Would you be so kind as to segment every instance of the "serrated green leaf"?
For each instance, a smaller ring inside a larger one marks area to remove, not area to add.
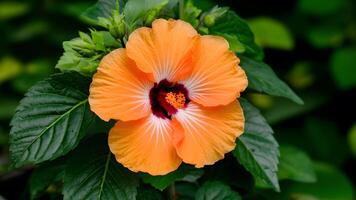
[[[292,36],[290,32],[284,24],[277,20],[272,18],[264,17],[259,17],[248,20],[248,23],[255,36],[256,41],[259,46],[285,50],[290,50],[294,48],[294,41]]]
[[[263,92],[273,96],[278,96],[288,98],[298,104],[303,104],[303,100],[298,96],[294,92],[286,83],[279,79],[272,69],[266,64],[262,62],[256,61],[246,57],[240,57],[241,61],[240,65],[245,71],[247,75],[248,81],[248,87],[255,90],[259,92]]]
[[[203,175],[203,171],[201,169],[197,169],[186,165],[183,165],[175,171],[172,172],[166,175],[160,176],[154,176],[147,174],[142,174],[143,183],[144,182],[150,184],[157,189],[161,190],[162,191],[175,181],[180,180],[184,180],[189,182],[193,182]]]
[[[279,164],[278,177],[281,181],[282,180],[286,179],[293,180],[300,182],[314,182],[316,181],[316,177],[312,162],[306,153],[305,153],[299,149],[292,146],[281,146],[280,149],[280,157]]]
[[[11,122],[10,141],[10,149],[11,159],[15,167],[19,167],[31,163],[39,163],[48,160],[52,160],[65,154],[76,146],[84,135],[95,115],[90,111],[87,99],[90,80],[76,73],[62,73],[53,75],[47,79],[36,84],[25,94],[25,98],[21,101]]]
[[[132,200],[136,200],[138,183],[138,179],[135,174],[118,164],[109,150],[107,142],[107,135],[97,135],[85,142],[79,147],[69,159],[65,170],[63,190],[64,200],[68,200],[72,199],[74,200],[101,199],[105,200],[109,199]]]
[[[278,160],[279,152],[278,145],[277,141],[273,138],[273,131],[266,121],[260,113],[257,108],[253,107],[247,100],[240,98],[240,102],[244,112],[245,120],[245,130],[243,135],[238,138],[237,142],[237,146],[233,152],[233,154],[238,160],[251,174],[259,179],[262,179],[266,183],[271,186],[277,191],[279,191],[279,185],[277,176],[278,166]]]
[[[234,191],[228,186],[220,182],[216,181],[212,182],[208,182],[204,183],[202,187],[198,189],[198,190],[195,196],[195,200],[240,200],[242,199],[240,195],[236,192]]]
[[[237,14],[232,11],[227,11],[224,15],[220,17],[216,20],[215,25],[209,28],[209,34],[223,36],[221,37],[226,37],[232,47],[236,46],[236,45],[241,43],[244,47],[244,52],[239,52],[235,49],[231,49],[237,51],[239,55],[243,55],[259,60],[263,60],[263,51],[255,42],[254,36],[252,32],[246,22],[241,19]],[[243,48],[239,48],[240,51]]]
[[[46,190],[49,185],[54,182],[62,179],[65,166],[64,160],[54,160],[56,161],[49,162],[42,165],[36,169],[35,170],[31,175],[30,180],[30,191],[31,199],[35,199],[39,197],[42,192]]]

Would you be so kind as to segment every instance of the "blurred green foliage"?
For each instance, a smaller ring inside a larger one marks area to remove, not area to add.
[[[237,183],[232,184],[228,180],[245,174],[232,175],[219,169],[219,164],[206,170],[216,172],[201,178],[214,177],[223,182],[209,182],[197,192],[196,199],[202,199],[218,186],[226,197],[240,199],[232,189],[251,191],[250,184],[256,184],[259,188],[254,192],[254,196],[243,196],[243,199],[250,199],[349,200],[355,198],[356,138],[355,118],[353,111],[355,102],[356,72],[356,2],[351,0],[300,0],[277,3],[271,0],[263,2],[255,0],[249,1],[195,0],[191,3],[196,6],[185,16],[187,20],[199,12],[208,10],[217,3],[220,6],[229,6],[240,16],[246,19],[255,35],[256,41],[265,51],[264,60],[299,93],[305,104],[297,105],[286,100],[256,93],[246,97],[263,111],[262,113],[273,126],[276,138],[281,145],[281,153],[278,176],[282,193],[275,193],[257,180],[256,182],[246,175],[246,183],[242,186]],[[57,70],[54,67],[62,54],[62,43],[78,36],[78,30],[88,32],[85,23],[89,21],[87,17],[80,14],[97,1],[72,0],[58,1],[47,0],[11,1],[7,0],[0,2],[0,171],[0,196],[13,197],[11,186],[16,185],[17,192],[26,190],[27,175],[21,176],[29,170],[20,168],[20,179],[14,184],[9,176],[18,171],[8,168],[8,142],[9,122],[19,101],[30,86]],[[232,49],[238,52],[244,52],[255,55],[257,59],[264,59],[259,47],[245,50],[237,35],[232,32],[224,35],[232,45]],[[190,199],[197,190],[195,183],[177,184],[177,190]],[[47,190],[48,194],[58,194],[59,185],[45,186],[38,190]],[[141,188],[138,194],[154,193],[159,197],[155,190]],[[147,12],[140,10],[134,10],[132,19]],[[211,34],[219,34],[219,27],[212,26]],[[232,22],[227,19],[220,19],[230,26]],[[226,186],[227,181],[233,188]],[[307,165],[315,169],[310,171]],[[156,14],[152,10],[151,15]],[[235,18],[239,16],[229,16]]]

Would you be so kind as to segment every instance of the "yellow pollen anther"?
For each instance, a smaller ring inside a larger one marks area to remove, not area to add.
[[[166,102],[173,106],[174,108],[179,109],[183,108],[185,104],[186,99],[184,94],[180,92],[178,94],[173,92],[168,92],[170,93],[167,93],[165,98]]]

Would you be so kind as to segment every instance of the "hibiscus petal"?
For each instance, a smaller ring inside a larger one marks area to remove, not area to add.
[[[191,100],[205,106],[210,106],[227,105],[240,96],[240,94],[247,86],[247,78],[244,71],[238,65],[240,61],[233,52],[229,51],[229,46],[227,41],[221,37],[215,36],[202,36],[199,41],[194,51],[193,59],[194,65],[193,70],[188,78],[180,83],[184,84],[188,88],[190,97]]]
[[[237,137],[243,133],[244,127],[244,119],[243,112],[239,103],[235,101],[229,105],[216,107],[203,107],[193,102],[190,103],[187,108],[183,110],[179,110],[174,119],[175,129],[175,146],[178,154],[185,163],[193,164],[197,167],[202,167],[205,165],[210,165],[223,158],[225,153],[232,151],[235,147],[235,141]]]
[[[173,126],[170,120],[158,118],[152,114],[149,116],[140,120],[125,122],[118,122],[111,130],[109,134],[109,146],[111,151],[115,156],[118,162],[122,164],[126,167],[135,172],[141,171],[142,172],[146,172],[152,175],[163,175],[168,173],[177,169],[181,163],[181,161],[176,152],[172,140]]]
[[[152,73],[155,81],[158,82],[161,80],[166,79],[170,81],[175,81],[184,77],[190,74],[192,68],[191,63],[191,52],[196,40],[197,32],[190,24],[180,20],[173,20],[157,19],[152,24],[152,29],[144,27],[136,30],[130,35],[126,46],[128,56],[135,61],[138,67],[143,71],[147,73]]]
[[[125,49],[118,49],[113,51],[103,58],[97,70],[97,73],[93,76],[93,80],[90,89],[89,101],[92,111],[96,113],[100,118],[106,121],[113,119],[125,121],[139,119],[149,115],[151,111],[150,109],[149,90],[153,87],[153,83],[148,80],[147,75],[138,70],[134,62],[127,57]]]

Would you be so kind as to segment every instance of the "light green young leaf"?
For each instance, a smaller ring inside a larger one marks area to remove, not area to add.
[[[279,191],[279,185],[277,176],[278,166],[278,160],[279,152],[278,145],[277,141],[273,138],[273,131],[266,121],[260,113],[257,108],[253,107],[247,100],[240,98],[240,102],[244,112],[245,118],[245,131],[243,135],[238,138],[237,142],[237,146],[233,152],[233,154],[237,159],[252,175],[258,179],[262,179],[266,183],[271,186],[277,191]]]
[[[64,200],[71,200],[104,199],[136,200],[138,183],[138,179],[135,174],[118,164],[108,147],[107,140],[107,135],[97,135],[85,142],[79,147],[69,159],[65,170],[63,190]]]
[[[77,145],[94,118],[95,115],[90,111],[87,99],[88,95],[88,88],[90,83],[90,79],[85,78],[77,73],[62,73],[53,75],[49,78],[36,84],[25,94],[25,98],[21,101],[11,122],[10,141],[10,154],[12,163],[16,168],[28,164],[39,163],[48,160],[52,160],[67,153]]]
[[[254,35],[245,21],[240,18],[237,14],[232,11],[228,11],[222,16],[217,19],[214,26],[209,27],[209,34],[222,36],[226,38],[229,42],[232,49],[230,49],[239,53],[239,55],[243,55],[259,60],[263,60],[263,52],[261,48],[255,43]],[[236,46],[240,46],[241,43],[245,47],[243,48],[239,47],[238,49],[233,48]]]
[[[95,72],[102,57],[114,49],[118,48],[120,45],[118,41],[107,31],[98,31],[92,30],[90,35],[82,32],[79,32],[80,37],[67,41],[63,43],[64,52],[60,59],[55,67],[59,69],[63,72],[70,71],[75,71],[80,73],[86,76],[91,76]]]
[[[255,36],[256,42],[258,44],[263,47],[276,48],[274,49],[290,50],[294,48],[294,40],[290,32],[284,24],[274,19],[266,17],[258,17],[248,21],[248,23],[251,29]]]
[[[198,18],[202,11],[194,5],[192,0],[189,0],[185,2],[183,16],[181,16],[181,19],[189,23],[194,27],[196,28],[197,27],[199,23],[199,19]]]
[[[262,62],[256,61],[246,57],[240,57],[241,61],[240,65],[245,71],[247,75],[248,79],[248,87],[255,90],[259,92],[263,92],[273,96],[278,96],[288,98],[298,104],[303,104],[303,100],[293,92],[293,91],[286,83],[279,79],[272,69],[266,64]]]
[[[202,170],[191,167],[190,166],[182,165],[180,168],[166,175],[160,176],[154,176],[147,174],[142,174],[143,183],[144,182],[150,184],[157,189],[161,190],[162,191],[175,181],[180,180],[184,180],[189,182],[193,182],[195,181],[203,175],[203,171]]]
[[[302,151],[301,150],[291,146],[281,146],[280,149],[280,157],[279,164],[278,177],[281,181],[282,180],[286,179],[293,180],[300,182],[314,182],[316,181],[316,177],[314,169],[311,161],[307,154]]]
[[[236,192],[234,191],[228,186],[220,182],[216,181],[212,182],[208,182],[204,183],[202,187],[198,189],[195,196],[195,200],[240,200],[242,199],[240,195]]]

